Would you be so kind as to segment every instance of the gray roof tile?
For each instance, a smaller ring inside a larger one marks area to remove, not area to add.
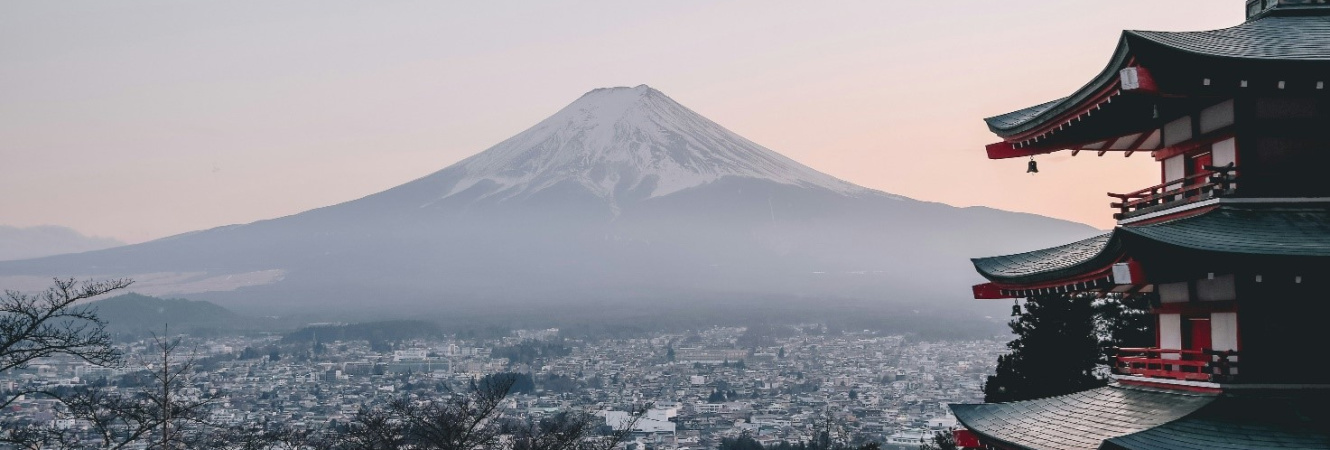
[[[1116,386],[1111,386],[1058,397],[1002,404],[952,405],[952,409],[958,419],[968,428],[986,437],[1023,448],[1093,449],[1106,439],[1139,432],[1164,424],[1182,417],[1213,401],[1214,397],[1210,396],[1165,392]],[[1113,415],[1115,422],[1107,422],[1092,414],[1093,410],[1110,411]]]
[[[1113,233],[1108,233],[1103,235],[1056,247],[1018,254],[972,259],[973,264],[980,273],[991,280],[997,281],[1014,282],[1036,281],[1031,278],[1055,278],[1060,274],[1073,275],[1085,266],[1098,263],[1107,264],[1117,257],[1110,250],[1110,243]]]
[[[1117,73],[1127,61],[1133,44],[1142,45],[1154,44],[1178,51],[1211,57],[1241,60],[1266,61],[1270,60],[1293,61],[1330,61],[1330,16],[1316,15],[1312,16],[1268,16],[1225,29],[1191,32],[1124,31],[1118,47],[1106,68],[1089,83],[1071,96],[984,119],[991,131],[1003,136],[1014,135],[1032,128],[1041,122],[1064,112],[1106,86],[1117,81]]]
[[[1079,275],[1091,270],[1099,269],[1132,252],[1142,242],[1167,244],[1193,250],[1231,254],[1300,257],[1330,257],[1330,205],[1291,206],[1247,205],[1224,205],[1204,214],[1170,221],[1138,226],[1120,226],[1110,233],[1057,247],[1018,254],[972,259],[975,269],[989,280],[1015,284],[1044,282]]]
[[[1253,59],[1303,60],[1330,61],[1330,16],[1268,16],[1233,27],[1210,31],[1186,32],[1128,31],[1126,33],[1175,49],[1203,55],[1231,58]]]
[[[1160,242],[1196,250],[1226,253],[1260,255],[1330,257],[1330,209],[1324,206],[1309,207],[1226,206],[1203,215],[1150,225],[1118,228],[1123,232]]]
[[[1250,449],[1257,448],[1280,449],[1330,449],[1330,414],[1325,407],[1330,395],[1323,391],[1294,391],[1289,395],[1255,394],[1223,396],[1184,418],[1146,430],[1112,438],[1105,442],[1103,448],[1141,450],[1164,449]]]

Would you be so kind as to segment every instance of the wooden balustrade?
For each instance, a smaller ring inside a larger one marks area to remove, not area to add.
[[[1236,378],[1237,361],[1235,360],[1238,355],[1236,351],[1189,350],[1149,348],[1118,348],[1113,370],[1115,374],[1196,381],[1231,382]]]
[[[1196,174],[1124,194],[1107,193],[1119,201],[1109,204],[1120,211],[1113,216],[1119,220],[1161,209],[1166,205],[1180,204],[1230,194],[1236,181],[1234,164],[1230,163],[1224,166],[1205,166],[1208,172]]]

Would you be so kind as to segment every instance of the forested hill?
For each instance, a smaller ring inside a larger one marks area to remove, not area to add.
[[[253,328],[257,324],[225,308],[206,301],[194,301],[182,299],[165,299],[132,293],[90,303],[98,316],[107,323],[107,330],[113,334],[135,337],[151,333],[162,334],[169,327],[170,334],[181,333],[192,333],[211,330],[232,330]]]

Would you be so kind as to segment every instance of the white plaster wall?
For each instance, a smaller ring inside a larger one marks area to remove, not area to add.
[[[1166,147],[1170,147],[1176,144],[1189,140],[1193,137],[1192,132],[1192,120],[1191,116],[1187,116],[1178,119],[1165,125],[1163,133],[1164,143]]]
[[[1214,166],[1222,166],[1231,163],[1236,163],[1236,142],[1234,138],[1230,138],[1216,143],[1212,145],[1212,160]]]
[[[1181,324],[1181,318],[1179,314],[1159,314],[1159,347],[1163,349],[1181,349],[1182,345]],[[1164,354],[1163,359],[1179,359],[1180,355],[1176,354]]]
[[[1185,155],[1178,155],[1165,159],[1163,162],[1164,178],[1165,182],[1170,182],[1182,179],[1185,175],[1186,160]],[[1181,184],[1171,184],[1165,189],[1173,189],[1180,188]]]
[[[1234,351],[1238,350],[1238,330],[1237,313],[1231,312],[1211,313],[1211,335],[1213,349],[1217,351],[1233,350]]]

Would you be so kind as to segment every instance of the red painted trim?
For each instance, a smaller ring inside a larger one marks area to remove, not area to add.
[[[973,295],[975,299],[980,299],[987,300],[1013,298],[1002,294],[1002,289],[993,283],[986,283],[984,284],[976,285],[972,286]]]
[[[1127,156],[1139,150],[1135,149],[1086,149],[1082,147],[1099,141],[1046,146],[1041,144],[1031,144],[1017,149],[1014,143],[1002,142],[986,145],[985,148],[989,159],[1006,159],[1027,157],[1053,153],[1065,150],[1073,150],[1073,155],[1082,151],[1097,151],[1101,157],[1106,152],[1124,152]],[[1111,145],[1116,138],[1111,138],[1105,146]]]
[[[1137,73],[1139,88],[1138,88],[1129,92],[1135,92],[1155,94],[1160,92],[1157,84],[1151,72],[1146,68],[1142,66],[1135,66]]]
[[[1012,143],[1006,142],[1000,142],[986,145],[986,151],[989,159],[1003,159],[1027,157],[1042,154],[1051,153],[1058,150],[1038,150],[1016,149]]]
[[[1222,392],[1222,388],[1212,388],[1195,386],[1191,386],[1163,383],[1158,383],[1134,380],[1118,379],[1118,383],[1122,384],[1147,387],[1200,393],[1217,394]]]
[[[973,449],[982,448],[982,444],[976,434],[972,431],[968,429],[963,428],[961,429],[953,430],[953,436],[956,446],[960,448]]]
[[[1129,274],[1131,278],[1131,284],[1136,285],[1143,285],[1148,284],[1148,279],[1144,271],[1139,262],[1134,259],[1128,258],[1125,262],[1128,268]]]

